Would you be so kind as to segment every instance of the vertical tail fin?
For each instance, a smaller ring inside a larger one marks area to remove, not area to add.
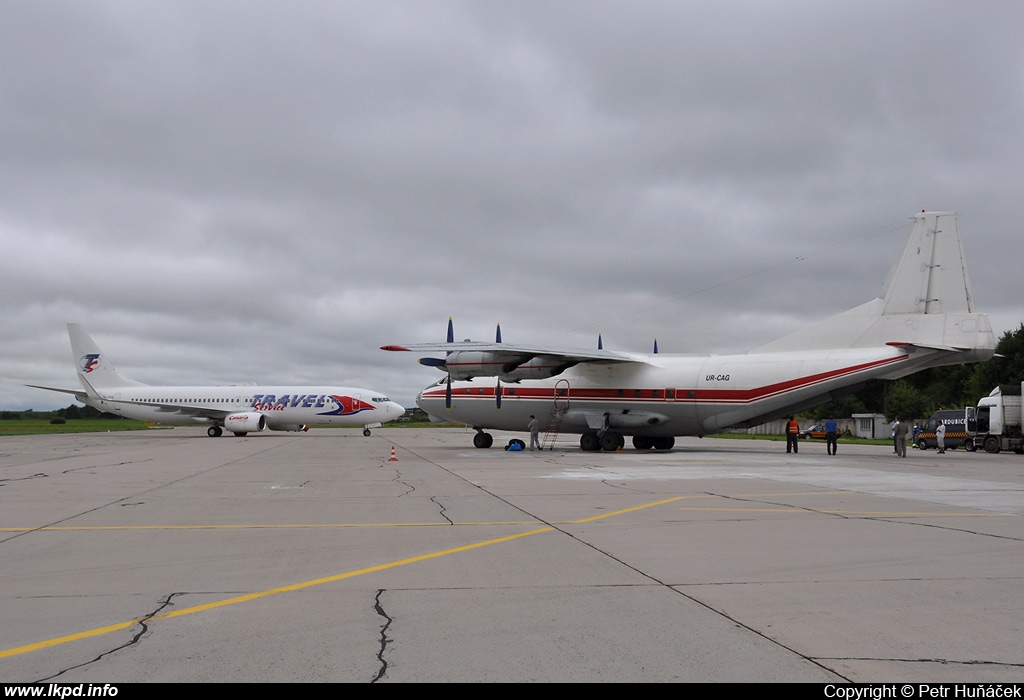
[[[793,351],[797,350],[870,347],[887,344],[905,347],[909,352],[913,348],[950,351],[956,354],[937,364],[984,361],[993,355],[995,340],[987,315],[976,311],[956,213],[923,212],[914,216],[914,223],[901,254],[889,272],[880,297],[759,348],[755,352]]]
[[[113,389],[143,385],[120,375],[89,335],[81,324],[68,322],[67,326],[78,377],[89,397],[96,397]]]
[[[933,213],[923,212],[914,216],[915,222],[900,257],[889,272],[882,295],[886,302],[883,314],[962,314],[975,312],[974,301],[956,213]]]

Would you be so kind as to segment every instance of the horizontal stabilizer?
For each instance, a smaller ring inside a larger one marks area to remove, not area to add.
[[[75,390],[61,388],[57,388],[44,386],[27,384],[28,387],[35,388],[68,394],[78,396],[86,396],[85,392],[81,389]]]
[[[956,353],[961,356],[951,362],[983,361],[991,356],[996,342],[987,315],[976,312],[956,213],[923,212],[917,214],[900,256],[889,272],[880,297],[756,349],[756,353],[818,349],[871,347],[887,344],[897,347],[912,346],[916,349]]]

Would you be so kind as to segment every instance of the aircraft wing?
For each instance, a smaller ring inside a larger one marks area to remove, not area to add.
[[[201,417],[222,418],[230,413],[229,410],[178,404],[168,404],[125,399],[117,399],[117,403],[127,404],[131,405],[152,407],[164,412]],[[74,395],[79,402],[87,403],[88,394],[82,389],[76,390],[50,387],[39,385],[25,385],[30,387]]]
[[[238,411],[219,408],[215,408],[185,404],[162,403],[120,398],[116,402],[128,405],[156,408],[159,412],[168,413],[175,413],[180,415],[204,418],[222,419],[232,413]]]
[[[381,350],[438,353],[446,353],[444,358],[420,358],[420,363],[446,372],[454,379],[469,379],[482,376],[496,376],[505,381],[515,382],[524,379],[537,379],[555,376],[569,367],[586,362],[629,363],[648,363],[644,356],[599,349],[565,348],[477,341],[441,342],[402,345],[384,345]]]
[[[480,352],[496,352],[527,355],[542,355],[555,356],[566,360],[577,361],[634,362],[643,361],[630,354],[600,349],[564,348],[545,346],[522,345],[503,343],[494,343],[482,341],[463,341],[454,343],[443,342],[425,343],[405,345],[390,345],[380,346],[384,351],[440,352],[473,351]]]

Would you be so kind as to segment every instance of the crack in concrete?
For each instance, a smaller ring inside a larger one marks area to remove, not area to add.
[[[971,666],[976,665],[995,666],[1011,668],[1019,668],[1024,667],[1024,663],[977,660],[963,660],[939,658],[904,658],[882,657],[814,657],[822,661],[859,661],[882,662],[937,664],[949,665],[948,664]]]
[[[131,460],[117,463],[97,465],[93,465],[82,467],[67,469],[59,473],[63,474],[68,474],[83,470],[104,468],[109,467],[126,466],[145,463],[153,461],[151,458],[150,459],[138,460]]]
[[[638,489],[627,486],[625,482],[621,481],[612,483],[611,479],[602,479],[600,483],[614,489],[626,491],[630,493],[645,494],[655,494],[656,492],[650,489]]]
[[[169,594],[161,601],[156,609],[136,621],[140,628],[138,632],[127,642],[101,653],[91,660],[65,668],[50,676],[39,679],[33,682],[39,683],[52,680],[70,671],[81,668],[95,663],[106,656],[110,655],[139,643],[142,637],[146,635],[149,630],[147,622],[159,614],[166,608],[173,605],[172,598],[179,595],[184,595],[184,592],[174,592]]]
[[[446,512],[446,508],[443,504],[438,501],[436,495],[430,498],[431,502],[435,503],[439,508],[439,515],[445,519],[450,525],[454,525],[454,522],[447,516]]]
[[[23,477],[14,478],[10,478],[0,479],[0,485],[5,485],[7,482],[12,483],[22,481],[30,480],[40,478],[49,478],[49,474],[41,473],[37,473],[32,475]]]
[[[404,496],[415,492],[416,491],[415,487],[410,484],[402,479],[402,475],[401,470],[395,469],[395,476],[393,480],[396,483],[403,485],[407,490],[406,492],[397,496],[400,498]]]
[[[762,499],[746,498],[709,492],[704,492],[709,495],[740,502],[762,504],[823,515],[833,516],[842,519],[871,521],[920,527],[924,527],[1011,541],[1022,541],[1022,538],[964,528],[912,520],[902,517],[875,515],[859,515],[840,513],[780,502]]]
[[[393,620],[384,610],[380,599],[387,589],[379,589],[375,597],[374,608],[377,614],[386,621],[381,627],[380,638],[380,646],[377,656],[380,666],[376,675],[370,682],[375,683],[383,678],[386,674],[388,668],[388,664],[385,658],[385,654],[388,644],[394,640],[387,636],[387,632]]]

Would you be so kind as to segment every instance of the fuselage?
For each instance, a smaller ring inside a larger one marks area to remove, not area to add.
[[[524,430],[532,413],[542,420],[562,408],[560,432],[578,433],[611,429],[625,435],[668,436],[705,435],[733,426],[752,425],[842,396],[874,379],[895,379],[923,368],[938,356],[926,350],[912,355],[893,347],[713,356],[644,355],[642,363],[582,363],[552,378],[499,385],[487,378],[451,382],[451,410],[446,410],[446,382],[445,378],[421,391],[416,404],[433,416],[482,428]],[[500,409],[496,394],[500,390]]]
[[[106,390],[100,397],[80,397],[86,403],[100,410],[142,421],[176,425],[191,425],[213,423],[227,415],[247,413],[263,414],[268,428],[279,430],[295,429],[305,425],[376,426],[400,417],[406,409],[381,394],[364,389],[344,387],[248,386],[147,386],[143,385]]]

